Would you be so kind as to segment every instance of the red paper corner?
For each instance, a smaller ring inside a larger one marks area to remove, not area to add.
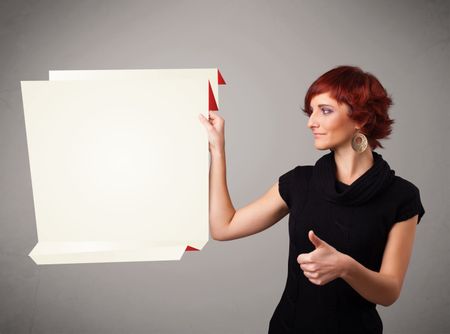
[[[221,74],[219,70],[220,69],[217,69],[218,77],[218,84],[221,85],[225,85],[226,83]]]
[[[199,250],[195,248],[188,245],[187,246],[185,251],[199,251]]]
[[[208,79],[209,93],[209,110],[212,111],[217,111],[218,109],[218,108],[211,85]]]

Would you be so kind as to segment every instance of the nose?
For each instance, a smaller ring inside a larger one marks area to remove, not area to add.
[[[316,113],[312,112],[309,117],[307,124],[307,127],[311,129],[318,126],[318,124],[315,119],[315,114]]]

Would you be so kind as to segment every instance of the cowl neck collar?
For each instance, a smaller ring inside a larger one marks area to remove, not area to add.
[[[332,151],[318,159],[313,169],[313,182],[319,192],[327,201],[338,204],[350,206],[360,205],[368,201],[384,190],[394,181],[395,175],[395,171],[391,169],[388,163],[383,159],[382,155],[374,151],[372,153],[374,160],[373,165],[363,174],[351,184],[347,186],[344,190],[340,192],[336,190],[336,184],[337,180],[336,175],[337,170],[334,155],[334,151]]]

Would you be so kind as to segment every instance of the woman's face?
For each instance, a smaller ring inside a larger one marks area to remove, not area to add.
[[[328,93],[322,93],[324,94],[316,95],[311,101],[311,108],[312,112],[309,118],[307,125],[312,131],[312,133],[318,133],[318,135],[313,135],[316,148],[320,150],[335,149],[342,146],[351,145],[351,140],[353,135],[356,131],[357,124],[351,119],[349,117],[350,107],[346,104],[338,104],[337,101],[330,97]]]

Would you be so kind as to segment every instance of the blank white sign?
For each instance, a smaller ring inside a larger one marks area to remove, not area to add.
[[[121,79],[83,80],[21,81],[38,241],[29,255],[39,264],[179,260],[188,246],[201,250],[209,239],[208,202],[208,185],[209,163],[208,139],[204,128],[198,120],[198,114],[208,115],[208,75],[177,76],[167,76],[131,78],[126,76]]]

